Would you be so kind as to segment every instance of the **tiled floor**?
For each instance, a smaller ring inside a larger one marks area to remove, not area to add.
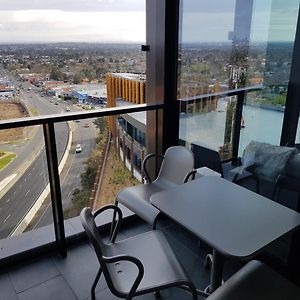
[[[67,258],[64,259],[55,254],[38,258],[24,263],[22,266],[16,267],[0,274],[0,299],[7,300],[14,299],[25,300],[29,299],[54,300],[90,299],[90,289],[99,265],[95,253],[91,246],[87,243],[82,242],[69,249]],[[202,289],[208,285],[210,272],[204,268],[204,260],[205,254],[210,250],[199,246],[199,241],[180,227],[172,222],[167,220],[161,220],[157,228],[164,231],[168,239],[179,259],[198,288]],[[122,229],[119,235],[119,239],[123,239],[152,229],[147,224],[140,222],[136,222]],[[177,288],[162,291],[161,299],[191,299],[191,296],[186,292]],[[102,277],[97,287],[97,299],[109,300],[112,299],[120,299],[111,294],[107,287]],[[239,268],[239,264],[230,263],[225,265],[225,275],[228,276]],[[136,299],[156,299],[152,293],[147,295],[138,297]]]

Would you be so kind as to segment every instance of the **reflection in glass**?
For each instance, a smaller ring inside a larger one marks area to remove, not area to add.
[[[289,0],[288,4],[281,1],[247,1],[241,0],[221,2],[215,1],[189,1],[182,1],[180,25],[178,95],[180,102],[180,138],[192,144],[196,140],[203,142],[221,152],[223,158],[228,158],[232,146],[232,127],[236,125],[241,126],[240,141],[240,153],[252,139],[277,144],[279,143],[286,98],[298,11],[298,2],[294,0]],[[225,95],[226,92],[245,87],[256,87],[263,90],[248,93],[244,102],[241,124],[234,124],[234,101]],[[223,111],[226,115],[220,118]]]

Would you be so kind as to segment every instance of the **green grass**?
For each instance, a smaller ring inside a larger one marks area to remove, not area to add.
[[[16,154],[14,153],[10,154],[8,154],[1,158],[0,159],[0,170],[1,170],[9,164],[16,156]]]
[[[38,116],[39,114],[38,110],[36,108],[32,108],[32,106],[29,110],[31,115],[34,116]]]

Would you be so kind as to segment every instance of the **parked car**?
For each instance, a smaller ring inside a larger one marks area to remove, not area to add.
[[[77,144],[75,151],[75,153],[80,153],[82,151],[81,144]]]
[[[66,107],[66,112],[70,112],[70,108],[68,107]]]
[[[85,123],[83,127],[88,128],[91,126],[87,123]]]

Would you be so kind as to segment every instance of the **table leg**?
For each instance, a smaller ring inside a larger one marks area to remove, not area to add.
[[[209,292],[211,293],[215,291],[222,283],[222,279],[224,262],[224,256],[214,249],[213,250],[213,259],[212,263],[211,280]]]
[[[300,281],[299,269],[300,271],[300,259],[299,255],[300,251],[300,229],[298,229],[292,234],[289,252],[288,257],[288,273],[290,280],[294,281],[298,285]]]

